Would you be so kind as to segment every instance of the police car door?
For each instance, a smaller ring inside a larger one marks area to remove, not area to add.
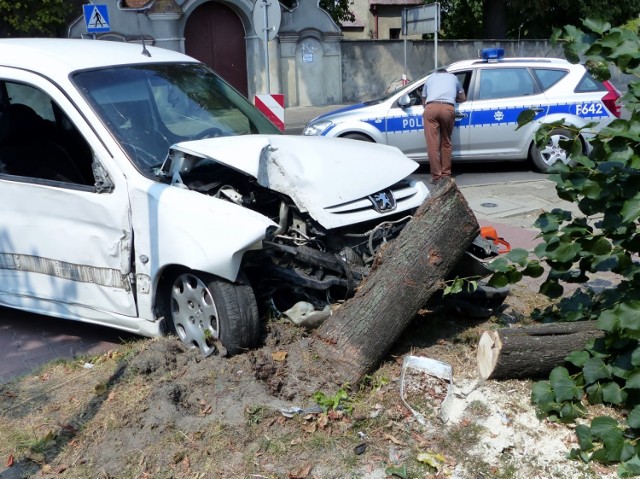
[[[386,119],[386,126],[387,144],[398,148],[409,157],[417,161],[426,161],[426,143],[424,135],[421,94],[423,82],[418,84],[414,85],[410,91],[397,95],[392,104]],[[401,107],[398,103],[400,99],[405,93],[409,95],[410,101],[410,106]]]
[[[398,104],[400,94],[394,102],[387,118],[387,143],[400,149],[408,156],[416,161],[427,162],[426,142],[424,134],[423,114],[424,110],[421,97],[424,82],[419,82],[408,93],[411,100],[411,106],[401,108]],[[468,147],[468,132],[465,127],[468,120],[467,106],[463,103],[456,105],[456,118],[452,137],[453,148],[452,157],[460,157]],[[465,71],[453,72],[466,92],[468,92],[472,71]]]
[[[456,160],[467,155],[469,148],[469,139],[470,133],[469,124],[471,107],[470,102],[466,101],[455,105],[455,118],[454,129],[452,135],[452,159]],[[467,97],[469,97],[469,89],[472,79],[473,70],[463,70],[461,71],[452,72],[457,78],[464,90]]]
[[[517,130],[517,118],[523,110],[531,110],[536,111],[536,118],[546,115],[547,103],[545,96],[539,89],[527,67],[501,67],[497,68],[487,67],[478,69],[472,101],[468,105],[470,110],[469,125],[469,150],[465,156],[474,159],[525,159],[537,124],[532,122]]]

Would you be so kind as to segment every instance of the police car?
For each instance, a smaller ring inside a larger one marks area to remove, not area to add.
[[[480,59],[461,61],[452,64],[446,69],[457,76],[467,95],[467,101],[456,106],[456,119],[453,137],[453,161],[490,161],[531,160],[539,170],[545,171],[559,161],[568,164],[570,159],[560,142],[571,135],[570,129],[558,128],[552,131],[547,145],[538,148],[533,140],[540,123],[550,123],[562,120],[573,127],[580,128],[592,122],[596,123],[595,131],[620,116],[619,93],[611,83],[597,81],[586,70],[584,66],[555,58],[505,58],[503,49],[484,49]],[[421,96],[426,76],[379,99],[347,107],[316,117],[304,128],[303,135],[351,138],[396,146],[409,157],[419,162],[428,162],[423,126]],[[527,109],[535,112],[534,121],[517,130],[518,116]],[[588,146],[587,141],[581,137],[586,153]]]

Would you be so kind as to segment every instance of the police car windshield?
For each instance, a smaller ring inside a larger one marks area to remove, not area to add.
[[[382,97],[374,100],[364,102],[365,106],[374,105],[384,102],[393,97],[397,95],[400,91],[404,91],[407,93],[411,92],[414,89],[420,87],[426,78],[427,77],[423,77],[408,84],[400,88],[391,91]]]

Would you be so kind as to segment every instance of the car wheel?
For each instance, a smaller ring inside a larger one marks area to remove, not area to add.
[[[573,135],[569,130],[563,129],[555,129],[550,132],[547,144],[540,148],[534,143],[531,148],[530,153],[530,157],[535,167],[542,172],[546,172],[557,162],[561,162],[567,165],[571,165],[572,163],[569,153],[560,144],[559,142],[572,139]]]
[[[359,133],[350,133],[343,135],[342,138],[352,139],[357,140],[369,142],[373,142],[373,141],[369,136]]]
[[[228,354],[235,354],[257,345],[260,338],[260,324],[256,301],[251,287],[247,284],[227,282],[208,274],[191,272],[187,272],[178,275],[168,289],[168,327],[174,333],[187,345],[199,348],[204,356],[208,356],[216,350],[220,342]]]

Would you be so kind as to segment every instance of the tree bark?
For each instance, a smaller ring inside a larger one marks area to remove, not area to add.
[[[572,351],[582,349],[589,339],[603,336],[603,332],[598,329],[594,321],[583,321],[568,323],[555,323],[528,327],[504,329],[484,332],[480,337],[477,353],[477,362],[480,375],[483,379],[505,379],[534,378],[546,375],[555,367],[564,364],[566,356]]]
[[[368,277],[359,287],[354,297],[347,302],[317,330],[314,349],[334,373],[333,380],[338,384],[354,384],[376,367],[432,294],[442,287],[442,281],[459,261],[479,232],[479,226],[475,216],[453,180],[443,180],[437,185],[396,240],[390,243],[379,256]]]

